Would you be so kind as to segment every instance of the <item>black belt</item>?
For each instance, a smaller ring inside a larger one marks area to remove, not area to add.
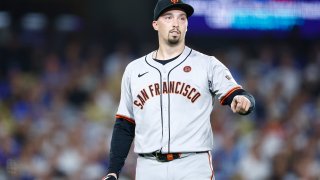
[[[142,157],[154,159],[160,162],[168,162],[177,159],[181,158],[186,157],[193,154],[205,153],[209,151],[196,152],[182,153],[169,153],[163,154],[159,151],[154,151],[156,152],[149,153],[145,153],[137,154]]]

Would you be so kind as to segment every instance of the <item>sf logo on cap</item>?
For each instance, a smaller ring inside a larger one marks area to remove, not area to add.
[[[175,4],[180,1],[178,0],[171,0],[172,3]]]

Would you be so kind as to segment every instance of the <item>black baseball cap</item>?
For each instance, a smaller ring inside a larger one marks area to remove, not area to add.
[[[158,0],[158,1],[155,7],[154,12],[154,20],[157,20],[161,14],[168,10],[172,8],[177,8],[181,9],[185,12],[186,12],[188,18],[193,14],[194,10],[192,6],[183,2],[182,0]]]

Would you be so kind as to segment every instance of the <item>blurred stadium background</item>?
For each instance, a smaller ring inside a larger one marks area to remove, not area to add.
[[[86,1],[82,0],[0,0],[0,180],[13,179],[82,179],[86,180],[99,179],[105,174],[108,167],[109,142],[119,99],[121,75],[127,63],[157,48],[157,36],[151,26],[153,11],[156,0],[123,1],[99,0]],[[215,174],[217,180],[234,179],[254,180],[271,179],[320,179],[320,1],[266,0],[188,0],[195,8],[196,13],[189,20],[189,27],[187,37],[187,45],[195,49],[217,57],[230,69],[236,80],[255,96],[257,105],[256,110],[249,116],[234,115],[229,108],[223,107],[216,101],[212,119],[212,126],[215,136],[215,146],[212,151]],[[135,162],[136,155],[131,151],[121,174],[121,179],[134,180]]]

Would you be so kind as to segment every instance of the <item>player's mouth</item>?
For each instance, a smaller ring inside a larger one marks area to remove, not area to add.
[[[168,32],[171,33],[176,34],[180,34],[182,33],[178,30],[172,30]]]

